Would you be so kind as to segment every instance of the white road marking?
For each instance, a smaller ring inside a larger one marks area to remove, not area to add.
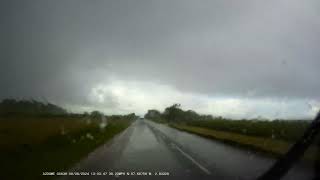
[[[203,171],[207,174],[210,175],[211,173],[210,171],[199,163],[189,155],[182,150],[177,146],[175,144],[171,143],[171,146],[175,148],[180,152],[187,158],[191,161]]]

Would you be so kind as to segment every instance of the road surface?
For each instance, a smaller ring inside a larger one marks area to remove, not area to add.
[[[117,136],[111,141],[100,147],[69,171],[82,172],[103,172],[107,173],[112,172],[135,173],[136,175],[97,175],[81,176],[81,179],[175,179],[179,178],[188,179],[254,179],[270,167],[275,160],[250,151],[241,149],[215,141],[204,138],[177,130],[164,125],[145,120],[138,120],[122,133]],[[314,173],[311,168],[307,168],[297,164],[284,179],[311,179]],[[79,179],[80,176],[63,176],[58,179]],[[148,174],[144,174],[137,175],[140,172],[144,172]],[[153,174],[150,177],[149,172]],[[160,177],[159,173],[163,173]]]

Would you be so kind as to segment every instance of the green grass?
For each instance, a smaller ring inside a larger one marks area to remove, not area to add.
[[[200,120],[184,121],[185,125],[200,127],[216,130],[224,131],[253,136],[269,138],[287,141],[288,142],[293,142],[297,140],[302,134],[306,128],[307,128],[311,121],[301,120],[276,120],[272,121],[256,120],[236,120],[220,119],[218,118],[213,120]]]
[[[227,143],[235,145],[260,151],[269,155],[276,156],[280,156],[285,154],[291,146],[293,144],[286,141],[274,139],[241,134],[237,133],[215,130],[207,128],[191,126],[190,125],[174,124],[168,124],[172,127],[184,131],[196,134],[204,137],[221,141]],[[313,162],[317,159],[319,150],[317,146],[313,146],[304,154],[303,160],[308,163]]]
[[[0,179],[47,179],[51,177],[47,176],[42,176],[42,172],[47,171],[60,171],[67,170],[93,150],[100,145],[104,143],[115,135],[122,131],[130,125],[131,121],[118,119],[116,120],[109,120],[108,126],[103,129],[99,129],[99,123],[94,121],[89,124],[84,120],[79,118],[66,117],[48,118],[43,117],[31,118],[19,119],[0,119],[0,146],[1,172]],[[91,135],[93,139],[89,138]]]

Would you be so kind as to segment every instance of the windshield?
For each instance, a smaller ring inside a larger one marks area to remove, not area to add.
[[[242,1],[204,0],[107,0],[103,1],[71,0],[31,0],[27,1],[5,0],[0,3],[0,60],[0,170],[0,179],[129,179],[177,179],[257,179],[272,169],[282,169],[282,179],[312,179],[317,177],[319,150],[319,138],[310,126],[320,109],[320,53],[319,49],[320,35],[320,2],[315,0],[267,1],[246,0]],[[274,166],[285,158],[286,163]],[[292,147],[298,147],[292,153],[288,153]]]

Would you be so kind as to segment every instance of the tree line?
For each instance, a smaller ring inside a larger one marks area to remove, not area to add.
[[[214,117],[211,115],[201,115],[196,112],[192,110],[183,110],[179,107],[182,105],[178,104],[174,104],[164,109],[166,110],[164,110],[162,113],[158,110],[154,109],[148,110],[144,117],[147,119],[153,120],[156,121],[165,121],[174,123],[178,123],[191,121],[196,120],[205,120],[220,119],[224,119],[221,117]]]
[[[66,115],[67,111],[64,109],[54,104],[50,103],[45,103],[34,100],[23,100],[9,99],[5,99],[0,102],[0,115],[15,115],[19,114],[24,115]]]
[[[131,120],[139,118],[134,114],[136,113],[131,113],[124,115],[111,115],[107,116],[103,113],[99,111],[86,112],[82,113],[71,113],[59,106],[48,102],[49,103],[44,103],[39,101],[33,100],[23,100],[9,99],[5,99],[0,102],[0,116],[55,116],[61,116],[76,117],[74,118],[81,117],[88,117],[91,119],[100,119],[104,116],[109,118],[107,119],[126,119]]]
[[[148,110],[144,117],[147,119],[152,120],[158,122],[172,124],[180,124],[199,127],[216,130],[225,131],[242,134],[286,140],[287,141],[294,141],[300,137],[311,121],[309,120],[271,120],[251,119],[233,120],[225,118],[219,116],[215,117],[211,115],[201,115],[192,110],[183,110],[180,108],[180,104],[175,104],[168,107],[162,112],[155,109]]]

